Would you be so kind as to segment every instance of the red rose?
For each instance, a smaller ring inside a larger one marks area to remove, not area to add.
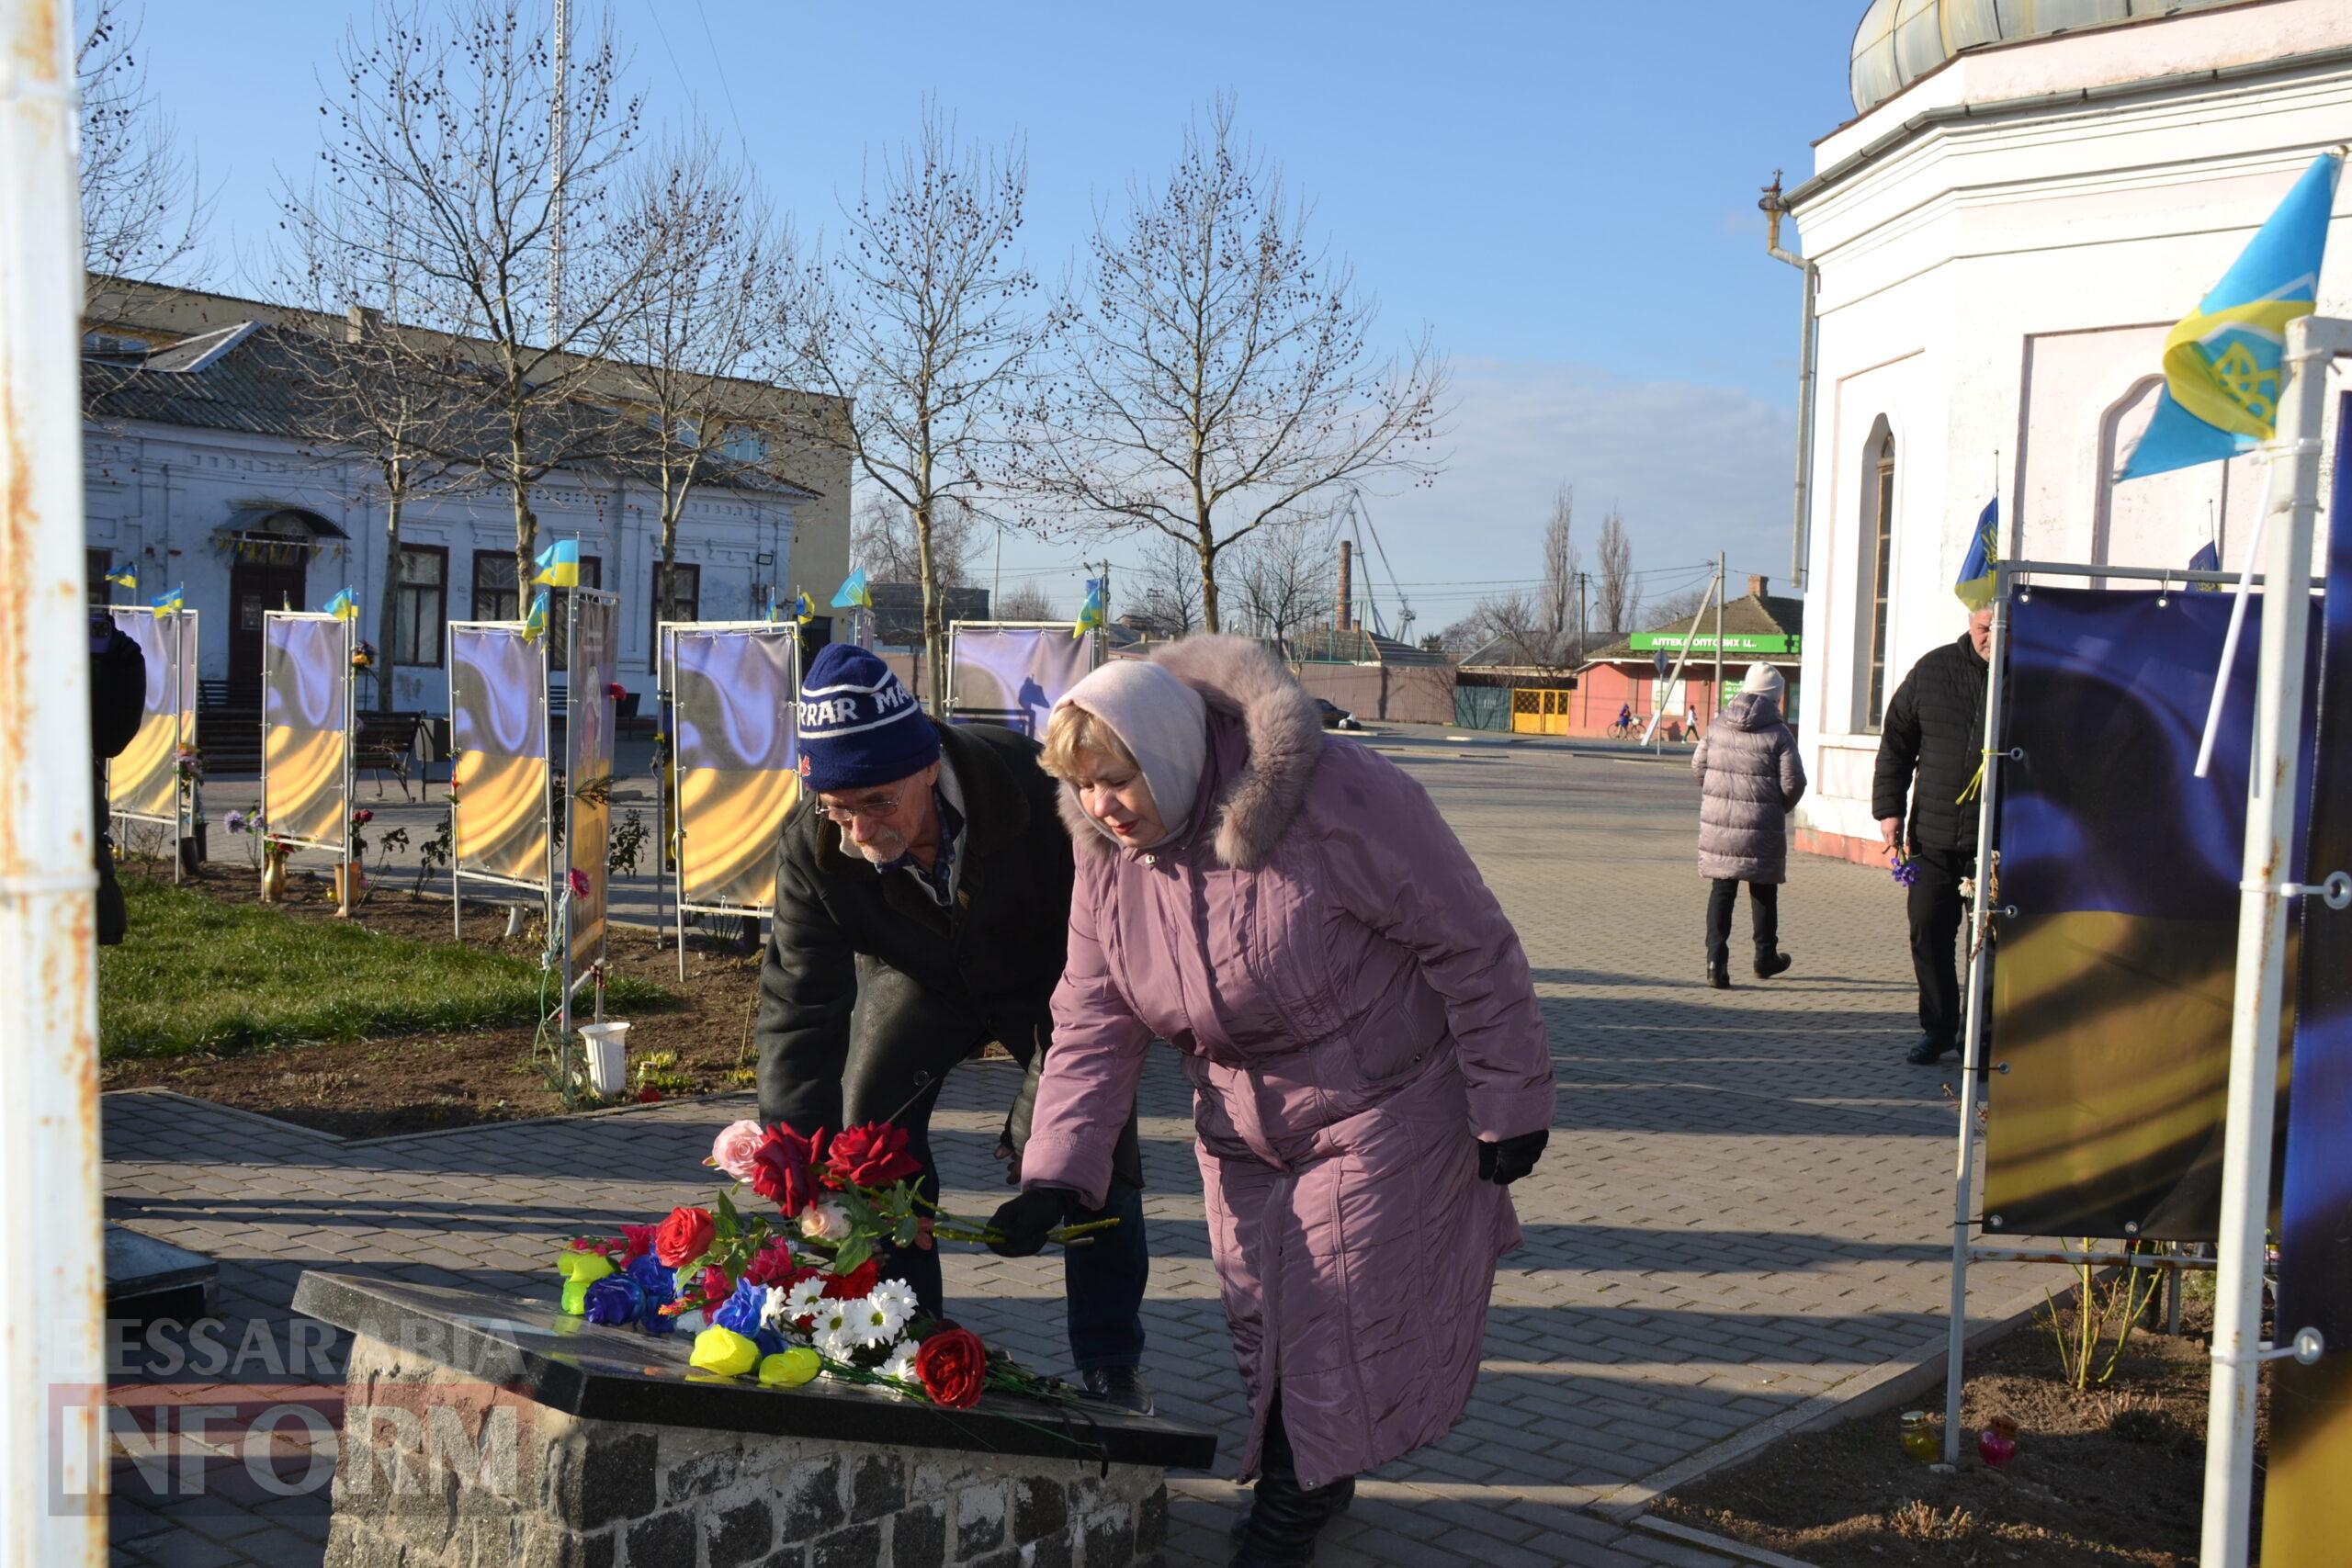
[[[826,1299],[854,1301],[869,1294],[878,1281],[878,1261],[869,1258],[850,1273],[827,1275],[822,1293]]]
[[[946,1326],[922,1341],[916,1357],[916,1371],[926,1393],[937,1404],[950,1408],[967,1408],[978,1403],[982,1391],[986,1363],[986,1350],[980,1339],[967,1329]]]
[[[625,688],[618,683],[607,683],[606,694],[610,699],[617,703],[625,698],[626,694]]]
[[[812,1137],[805,1137],[781,1123],[770,1129],[752,1156],[752,1185],[759,1195],[775,1203],[786,1218],[796,1218],[817,1199],[817,1184],[813,1168],[828,1135],[822,1128]]]
[[[639,1103],[657,1103],[663,1098],[658,1088],[648,1086],[639,1091],[637,1098]]]
[[[698,1291],[701,1301],[706,1309],[714,1311],[725,1303],[733,1292],[734,1285],[723,1270],[714,1266],[704,1268],[699,1278]]]
[[[788,1241],[780,1237],[767,1244],[745,1266],[743,1278],[752,1283],[762,1286],[788,1288],[797,1270]]]
[[[828,1151],[827,1183],[838,1190],[846,1186],[886,1187],[921,1173],[921,1164],[908,1153],[909,1134],[904,1128],[889,1123],[872,1123],[844,1130],[833,1139]]]
[[[699,1207],[680,1206],[660,1224],[654,1237],[654,1253],[661,1265],[675,1269],[699,1258],[707,1250],[715,1233],[715,1222],[708,1212]]]
[[[637,1225],[623,1224],[621,1244],[624,1249],[623,1265],[632,1262],[652,1250],[658,1227],[654,1225]]]

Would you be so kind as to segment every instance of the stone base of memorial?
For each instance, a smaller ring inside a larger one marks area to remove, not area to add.
[[[1173,1423],[1087,1403],[1069,1405],[990,1394],[973,1409],[956,1412],[827,1379],[790,1391],[709,1375],[688,1366],[689,1333],[664,1338],[587,1325],[544,1300],[308,1273],[301,1277],[295,1309],[353,1334],[326,1568],[1106,1568],[1159,1562],[1168,1520],[1164,1471],[1211,1465],[1215,1438]]]

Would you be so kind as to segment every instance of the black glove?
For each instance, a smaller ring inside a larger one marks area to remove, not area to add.
[[[1065,1223],[1071,1194],[1062,1190],[1038,1189],[1023,1192],[1001,1204],[990,1220],[988,1227],[1003,1238],[987,1243],[991,1251],[1001,1257],[1030,1257],[1039,1252],[1045,1245],[1048,1232]]]
[[[1531,1173],[1548,1143],[1548,1129],[1537,1131],[1496,1142],[1481,1140],[1479,1144],[1479,1179],[1505,1186]]]

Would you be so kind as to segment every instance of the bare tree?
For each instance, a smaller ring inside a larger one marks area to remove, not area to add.
[[[1310,207],[1285,195],[1279,171],[1235,139],[1233,102],[1223,98],[1187,132],[1180,159],[1164,184],[1133,186],[1123,222],[1100,215],[1091,242],[1090,288],[1055,316],[1069,350],[1064,368],[1041,398],[1023,471],[1066,528],[1099,527],[1104,516],[1165,533],[1194,552],[1207,629],[1221,627],[1218,555],[1261,528],[1333,516],[1355,482],[1381,473],[1427,478],[1437,467],[1428,446],[1439,433],[1444,367],[1425,333],[1399,355],[1379,356],[1371,345],[1377,304],[1356,289],[1350,268],[1309,238]]]
[[[632,229],[620,182],[638,139],[640,101],[626,95],[609,17],[573,6],[574,50],[559,99],[547,17],[539,0],[453,0],[447,17],[412,0],[390,0],[373,36],[348,30],[339,57],[346,88],[322,155],[325,178],[352,194],[354,243],[380,244],[414,280],[403,326],[461,340],[452,368],[458,385],[488,410],[481,438],[459,454],[507,496],[513,514],[518,585],[528,583],[537,543],[531,490],[554,469],[616,454],[621,422],[586,401],[661,251]]]
[[[1201,582],[1196,558],[1178,541],[1156,532],[1148,539],[1133,570],[1139,586],[1135,594],[1135,607],[1125,618],[1155,637],[1173,638],[1188,635],[1201,626]]]
[[[639,169],[627,198],[626,231],[649,249],[638,308],[618,313],[614,331],[614,381],[646,426],[625,450],[624,464],[653,485],[658,502],[662,596],[658,619],[685,618],[674,572],[679,520],[695,488],[715,471],[769,469],[769,431],[779,412],[772,384],[778,375],[779,329],[805,336],[814,310],[788,227],[780,226],[743,167],[727,162],[698,128],[670,142]]]
[[[1313,624],[1331,624],[1336,604],[1335,525],[1329,521],[1269,528],[1252,534],[1235,550],[1227,570],[1239,602],[1240,622],[1250,634],[1270,641],[1287,658],[1293,638]]]
[[[1001,603],[994,606],[994,613],[998,618],[1010,621],[1052,621],[1056,619],[1052,599],[1037,582],[1029,580],[1005,594]]]
[[[1555,492],[1544,531],[1542,582],[1535,605],[1539,624],[1552,643],[1551,661],[1569,666],[1581,658],[1581,555],[1573,536],[1573,489],[1564,482]]]
[[[892,494],[871,491],[858,505],[852,520],[852,556],[875,582],[921,582],[922,574],[922,548],[912,513]],[[931,533],[933,575],[941,589],[971,587],[978,544],[976,521],[968,508],[950,501],[935,512]]]
[[[1660,627],[1676,621],[1687,622],[1700,612],[1702,606],[1712,602],[1713,595],[1712,583],[1681,591],[1643,606],[1638,614],[1641,620]]]
[[[825,269],[827,306],[808,332],[795,335],[797,366],[814,388],[842,400],[849,412],[839,434],[859,471],[911,516],[922,599],[928,690],[944,693],[944,627],[933,538],[944,510],[977,508],[997,466],[1036,337],[1027,304],[1036,282],[1015,251],[1025,204],[1027,157],[1019,141],[1003,151],[962,141],[951,118],[927,102],[918,135],[886,156],[847,216],[847,233]]]
[[[1638,610],[1631,543],[1621,515],[1613,507],[1602,521],[1597,547],[1599,571],[1596,586],[1595,611],[1600,624],[1595,629],[1613,633],[1633,630],[1631,623]]]
[[[101,293],[118,285],[144,283],[164,276],[198,249],[209,208],[197,164],[171,120],[160,111],[137,55],[139,24],[118,0],[86,0],[76,65],[81,115],[79,157],[85,276],[85,314],[102,307]]]
[[[1506,663],[1518,668],[1546,670],[1562,668],[1566,654],[1560,639],[1544,624],[1544,612],[1539,608],[1537,597],[1522,592],[1498,595],[1481,601],[1472,618],[1482,634],[1480,644],[1499,643]]]

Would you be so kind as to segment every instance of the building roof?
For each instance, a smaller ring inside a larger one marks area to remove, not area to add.
[[[1798,661],[1804,603],[1798,598],[1754,592],[1728,601],[1722,609],[1725,660],[1750,660],[1793,664]],[[1664,646],[1669,656],[1691,632],[1690,619],[1679,617],[1615,641],[1592,652],[1586,664],[1652,664],[1660,646],[1650,639],[1670,639]],[[1692,656],[1713,656],[1716,618],[1711,609],[1701,620],[1698,635],[1690,643]]]
[[[2064,5],[2020,6],[2002,0],[1873,0],[1858,27],[1849,54],[1851,95],[1857,112],[1868,112],[1967,49],[2095,28],[2159,19],[2176,13],[2233,4],[2237,0],[2075,0]]]
[[[1428,651],[1398,640],[1375,634],[1359,626],[1343,628],[1318,627],[1286,637],[1275,650],[1289,660],[1301,662],[1376,664],[1396,667],[1425,667],[1449,663],[1444,654]]]

